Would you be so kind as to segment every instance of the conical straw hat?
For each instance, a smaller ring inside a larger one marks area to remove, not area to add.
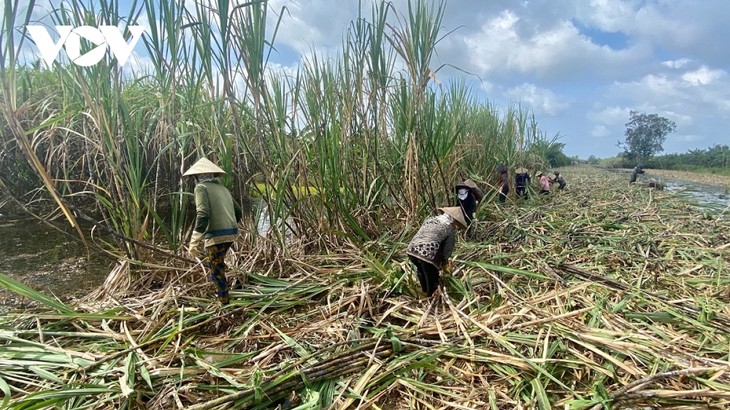
[[[478,187],[474,181],[470,179],[465,179],[467,180],[461,181],[454,186],[456,187],[464,187],[473,189]]]
[[[524,168],[525,167],[520,167],[515,170],[515,173],[519,174],[523,174],[528,173],[528,169]]]
[[[183,176],[187,176],[201,174],[224,174],[226,172],[206,158],[201,158],[184,173]]]
[[[460,224],[463,228],[467,228],[467,224],[461,207],[442,207],[437,209],[438,210],[449,215]]]

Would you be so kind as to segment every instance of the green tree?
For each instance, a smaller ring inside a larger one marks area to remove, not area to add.
[[[662,146],[668,134],[676,130],[676,124],[672,121],[656,114],[648,114],[631,111],[629,121],[626,125],[624,149],[627,158],[640,162],[644,159],[650,158],[663,150]]]
[[[554,167],[560,167],[570,165],[572,164],[574,160],[567,156],[563,151],[565,144],[557,142],[558,136],[557,136],[550,141],[544,140],[536,141],[530,147],[529,152],[535,154],[539,157],[547,160],[549,166]]]
[[[600,161],[595,155],[590,155],[586,161],[587,164],[592,165],[599,165]]]

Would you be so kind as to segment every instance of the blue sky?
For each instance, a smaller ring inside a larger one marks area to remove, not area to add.
[[[730,53],[726,44],[730,36],[730,3],[726,0],[545,0],[514,1],[452,0],[447,3],[442,33],[456,30],[440,42],[432,65],[453,64],[473,76],[446,67],[438,73],[438,80],[446,83],[453,77],[466,78],[481,99],[503,107],[519,103],[535,112],[541,128],[551,136],[559,133],[567,155],[608,157],[619,153],[616,142],[624,139],[625,124],[631,110],[664,116],[677,124],[677,131],[669,135],[664,145],[666,153],[730,143]],[[285,66],[293,66],[312,49],[325,54],[338,48],[344,31],[357,12],[357,0],[338,0],[336,8],[329,0],[273,0],[269,3],[275,11],[285,5],[289,11],[284,17],[276,43],[279,51],[271,60]],[[395,0],[396,10],[404,11],[406,2]]]
[[[727,43],[730,36],[730,1],[722,0],[451,0],[446,5],[442,34],[454,31],[439,42],[432,64],[434,68],[450,63],[461,70],[443,67],[436,79],[444,85],[456,77],[466,80],[479,100],[500,107],[519,104],[535,113],[539,127],[549,136],[559,134],[567,155],[607,157],[615,155],[621,150],[615,145],[623,136],[630,110],[658,114],[675,122],[678,130],[669,135],[664,145],[666,154],[730,143],[730,54]],[[358,0],[270,0],[270,27],[274,27],[276,15],[285,5],[288,12],[284,14],[275,44],[277,50],[271,57],[271,66],[292,72],[303,58],[313,51],[323,57],[336,56],[348,25],[357,14]],[[401,14],[407,10],[407,0],[393,0],[395,8]],[[372,0],[362,0],[367,10]],[[134,51],[143,51],[141,44]]]

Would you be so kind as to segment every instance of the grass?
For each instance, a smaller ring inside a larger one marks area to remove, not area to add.
[[[321,255],[295,252],[307,244],[313,232],[299,237],[290,245],[295,256],[271,265],[263,247],[230,257],[232,275],[246,280],[243,289],[232,291],[232,304],[223,308],[211,303],[213,289],[195,265],[187,270],[150,269],[130,284],[119,274],[95,294],[72,303],[58,304],[36,295],[46,305],[0,318],[0,383],[8,409],[51,406],[62,408],[137,408],[141,402],[148,408],[271,408],[286,401],[309,408],[565,408],[580,409],[662,407],[686,408],[730,406],[730,362],[727,351],[730,317],[726,284],[730,259],[727,213],[707,214],[665,192],[630,186],[622,176],[587,167],[562,168],[570,188],[551,197],[498,205],[486,202],[480,210],[474,237],[458,240],[454,273],[443,278],[447,288],[440,300],[429,300],[421,294],[403,250],[417,226],[407,227],[403,218],[391,219],[406,235],[383,235],[378,241]],[[2,283],[31,297],[33,291],[14,283]]]
[[[9,0],[3,18],[2,110],[5,129],[0,150],[0,187],[20,205],[61,209],[71,223],[86,210],[127,239],[118,265],[101,288],[82,300],[62,303],[3,276],[0,285],[36,302],[36,308],[0,317],[0,387],[4,408],[271,408],[286,401],[301,408],[604,408],[654,406],[729,405],[727,336],[730,325],[727,308],[728,215],[700,210],[669,195],[628,185],[625,177],[587,168],[563,169],[569,188],[553,196],[500,206],[488,199],[481,207],[473,236],[457,245],[455,271],[443,279],[448,289],[439,301],[423,299],[403,249],[426,215],[451,200],[453,183],[467,175],[489,190],[497,163],[545,169],[545,150],[556,143],[541,132],[535,116],[519,107],[500,108],[474,100],[464,83],[437,85],[431,59],[441,38],[445,4],[412,0],[404,17],[385,1],[359,13],[344,36],[342,55],[323,61],[316,53],[306,57],[294,75],[266,69],[277,31],[266,27],[268,2],[218,3],[215,11],[200,3],[143,1],[122,12],[116,3],[103,1],[92,6],[73,0],[49,16],[53,23],[93,25],[92,16],[116,24],[123,13],[131,25],[143,12],[153,24],[144,41],[154,65],[146,72],[127,75],[109,60],[88,68],[55,65],[42,71],[18,60],[23,47],[19,30],[31,16]],[[179,175],[200,156],[210,156],[231,174],[223,181],[240,200],[254,188],[263,196],[274,233],[260,237],[253,220],[244,221],[229,273],[245,283],[226,308],[211,304],[213,290],[199,266],[179,256],[190,227],[190,191]]]
[[[11,1],[4,3],[2,85],[2,125],[10,131],[0,136],[0,180],[6,194],[42,209],[59,208],[73,227],[76,219],[65,202],[71,202],[126,237],[165,244],[176,251],[188,240],[193,212],[188,193],[191,189],[180,176],[198,157],[207,156],[229,173],[222,181],[242,203],[256,190],[268,204],[271,226],[288,219],[299,232],[331,227],[331,232],[310,246],[319,253],[378,236],[379,209],[399,204],[417,220],[450,196],[452,185],[463,176],[481,175],[486,182],[498,162],[542,168],[546,158],[533,151],[545,137],[532,114],[519,107],[498,107],[475,99],[463,80],[441,85],[435,81],[439,71],[432,61],[438,43],[450,33],[441,26],[447,3],[413,0],[402,15],[387,1],[358,6],[359,14],[343,35],[342,52],[324,60],[314,52],[304,58],[295,73],[279,71],[269,65],[279,25],[287,22],[288,9],[274,10],[266,0],[236,4],[221,0],[211,7],[202,3],[140,1],[125,6],[105,0],[91,4],[74,0],[52,10],[43,22],[52,25],[96,25],[98,21],[121,26],[151,22],[141,42],[153,64],[136,68],[132,61],[122,69],[109,57],[92,67],[80,67],[61,61],[50,67],[35,67],[34,62],[19,58],[37,52],[21,33],[31,12]],[[287,253],[285,233],[278,232],[268,240]],[[124,245],[124,257],[140,258],[138,246]]]

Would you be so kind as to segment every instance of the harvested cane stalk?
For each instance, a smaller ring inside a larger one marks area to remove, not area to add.
[[[264,394],[268,401],[275,401],[288,394],[292,391],[303,389],[308,384],[330,379],[335,379],[365,369],[372,356],[378,359],[383,359],[390,356],[393,352],[390,345],[382,345],[372,352],[364,351],[360,348],[345,352],[333,358],[315,364],[296,373],[292,373],[283,380],[278,380],[273,377],[266,380],[258,390],[258,392]],[[258,389],[253,388],[229,395],[197,405],[190,406],[188,410],[205,410],[233,402],[238,402],[237,406],[250,405],[254,399]]]

